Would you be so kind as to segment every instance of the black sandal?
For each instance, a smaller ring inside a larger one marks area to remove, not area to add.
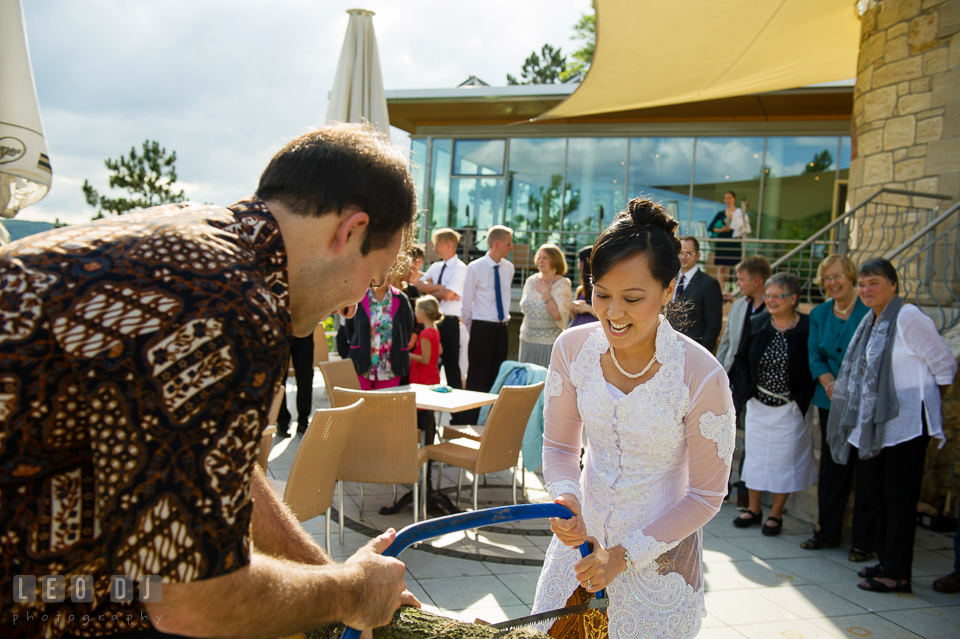
[[[872,557],[874,553],[868,551],[864,551],[854,548],[849,552],[848,557],[848,561],[856,563],[860,563],[868,560]]]
[[[740,528],[746,528],[756,524],[760,524],[762,519],[762,511],[754,513],[753,511],[747,510],[750,516],[748,517],[739,516],[733,520],[734,526]]]
[[[871,567],[864,567],[858,572],[858,576],[864,579],[874,578],[882,574],[882,566],[879,564]]]
[[[898,579],[897,584],[891,587],[873,578],[868,578],[858,584],[858,588],[869,592],[888,593],[912,593],[912,587],[910,582],[900,583]]]
[[[841,542],[831,542],[813,537],[801,543],[800,548],[816,550],[827,547],[831,548],[835,548],[839,546]]]
[[[771,516],[767,518],[766,522],[761,529],[762,534],[766,536],[778,536],[781,532],[783,523],[781,518],[776,518]],[[776,522],[775,526],[766,525],[771,521]]]

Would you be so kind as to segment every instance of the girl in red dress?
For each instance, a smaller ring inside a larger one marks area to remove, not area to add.
[[[415,319],[424,326],[417,339],[416,345],[410,354],[411,365],[410,374],[410,382],[420,384],[440,384],[440,376],[437,364],[441,352],[439,332],[436,327],[443,319],[443,315],[440,311],[438,300],[429,294],[416,299]]]

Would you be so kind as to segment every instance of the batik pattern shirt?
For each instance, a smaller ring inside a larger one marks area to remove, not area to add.
[[[89,636],[108,635],[149,627],[139,603],[112,604],[108,596],[110,575],[160,575],[165,583],[189,582],[228,574],[249,564],[250,482],[265,415],[287,359],[290,324],[285,250],[277,223],[261,201],[253,199],[224,208],[191,204],[167,205],[24,238],[0,249],[0,584],[9,589],[15,575],[66,575],[66,602],[13,604],[9,590],[0,600],[4,637],[56,637],[65,632]],[[70,575],[93,575],[94,603],[71,603]],[[21,621],[9,626],[14,613]]]
[[[389,380],[395,377],[392,367],[391,358],[393,323],[392,311],[393,297],[389,287],[382,300],[378,302],[372,291],[368,293],[370,309],[371,344],[371,368],[365,375],[368,379],[383,381]]]

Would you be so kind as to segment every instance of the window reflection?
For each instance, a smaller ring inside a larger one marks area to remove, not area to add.
[[[841,152],[839,137],[768,137],[765,170],[764,202],[761,233],[762,237],[781,239],[805,239],[830,222],[833,209],[834,184],[836,177],[837,159]]]
[[[557,231],[560,227],[561,215],[560,196],[563,180],[566,140],[561,138],[532,138],[528,139],[512,139],[510,143],[507,182],[507,209],[506,224],[515,230],[514,243],[527,243],[531,241],[529,230]],[[543,234],[532,241],[542,243],[556,239],[546,239],[551,234]]]
[[[627,140],[622,138],[570,138],[567,154],[567,173],[563,227],[565,231],[590,232],[594,238],[599,231],[610,223],[617,211],[621,210],[624,204],[626,174]],[[567,236],[567,242],[576,249],[584,241],[574,236]]]
[[[737,205],[743,209],[743,200],[747,201],[745,212],[749,215],[752,229],[756,230],[757,214],[764,147],[763,137],[746,137],[742,138],[698,138],[696,145],[696,162],[691,217],[693,234],[707,236],[707,226],[724,207],[723,198],[726,191],[734,191]]]
[[[502,175],[503,171],[505,151],[505,140],[457,140],[454,146],[453,175]]]
[[[424,192],[426,181],[427,149],[427,144],[426,140],[420,139],[411,139],[411,148],[410,169],[416,186],[416,190],[418,201],[418,206],[425,207],[426,203]]]
[[[640,196],[660,201],[681,224],[686,235],[685,227],[690,203],[690,183],[693,160],[694,138],[634,138],[630,140],[629,178],[627,188],[627,200]]]
[[[450,209],[448,226],[459,228],[485,228],[500,223],[503,200],[503,180],[498,178],[456,178],[451,181]]]
[[[450,208],[450,177],[452,158],[452,139],[434,139],[432,145],[431,180],[427,195],[427,204],[428,228],[451,226],[448,214]]]

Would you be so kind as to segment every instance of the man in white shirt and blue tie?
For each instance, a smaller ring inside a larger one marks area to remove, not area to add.
[[[455,254],[461,237],[459,233],[449,227],[434,230],[432,237],[435,251],[440,259],[431,265],[422,279],[414,284],[421,293],[433,295],[439,300],[444,319],[438,326],[442,351],[441,362],[444,369],[447,384],[452,388],[461,389],[462,383],[459,363],[460,349],[460,323],[463,289],[467,267]]]
[[[506,360],[509,345],[508,328],[510,317],[511,285],[515,270],[513,264],[506,259],[512,250],[512,229],[498,225],[490,228],[487,235],[488,252],[483,257],[468,264],[462,298],[462,320],[470,336],[468,348],[469,365],[465,389],[488,392],[496,379],[501,363]],[[457,414],[455,423],[475,424],[479,414],[479,408]]]

